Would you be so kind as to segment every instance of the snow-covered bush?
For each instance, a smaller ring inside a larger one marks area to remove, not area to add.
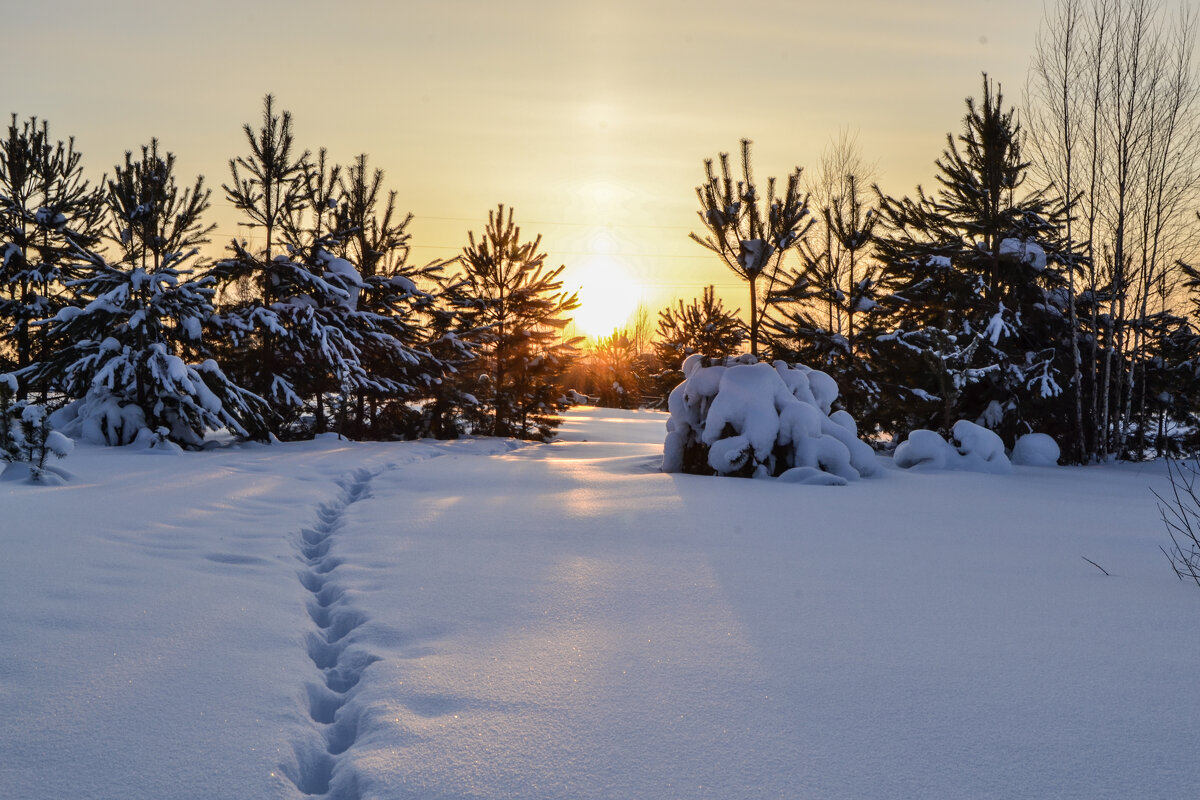
[[[1031,433],[1020,437],[1016,441],[1012,450],[1011,457],[1012,464],[1031,466],[1056,466],[1061,454],[1059,446],[1051,436],[1041,433]]]
[[[67,473],[45,465],[50,454],[63,459],[73,450],[74,442],[62,433],[52,429],[43,406],[25,401],[14,400],[18,385],[14,375],[0,375],[0,461],[9,462],[0,475],[1,480],[26,480],[37,483],[61,484]]]
[[[751,354],[713,362],[698,354],[686,358],[682,367],[686,379],[672,391],[668,403],[670,413],[662,471],[754,477],[779,477],[787,481],[807,483],[841,483],[876,473],[878,466],[873,448],[858,439],[855,421],[847,412],[830,412],[839,390],[835,381],[824,373],[799,365],[759,363]]]
[[[917,468],[927,470],[952,469],[998,474],[1011,473],[1011,464],[1005,453],[1002,440],[995,432],[966,420],[959,420],[952,428],[952,444],[933,431],[920,429],[912,431],[907,439],[896,447],[893,458],[895,465],[907,469]]]

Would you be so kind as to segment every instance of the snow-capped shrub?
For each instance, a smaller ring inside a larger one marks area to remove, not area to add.
[[[966,420],[960,420],[952,427],[952,436],[959,452],[963,459],[961,469],[983,472],[1004,473],[1011,472],[1011,464],[1006,456],[1003,442],[996,432]]]
[[[1041,433],[1031,433],[1020,437],[1016,441],[1012,450],[1011,458],[1012,464],[1030,466],[1056,466],[1061,453],[1058,444],[1051,436]]]
[[[53,414],[52,422],[55,427],[92,444],[117,446],[130,444],[147,424],[145,415],[140,406],[130,403],[123,403],[111,393],[90,392],[82,399],[69,404]]]
[[[948,442],[935,432],[921,429],[912,431],[907,439],[896,447],[892,461],[901,468],[938,469],[960,470],[1000,474],[1011,473],[1011,464],[1005,454],[1002,439],[993,431],[966,420],[961,420],[952,427],[952,443]]]
[[[713,362],[698,354],[688,357],[681,366],[686,379],[673,390],[667,403],[670,412],[662,471],[754,477],[779,477],[787,482],[837,484],[877,473],[878,466],[873,449],[857,438],[855,420],[845,411],[829,412],[838,394],[837,384],[830,376],[801,365],[791,366],[781,361],[767,365],[748,355]]]
[[[242,420],[254,421],[263,401],[232,383],[212,359],[191,365],[169,351],[167,343],[155,342],[142,349],[120,344],[110,337],[96,347],[86,340],[73,348],[82,356],[67,368],[67,376],[77,390],[85,386],[82,397],[55,414],[54,427],[94,444],[118,446],[132,444],[142,431],[166,430],[169,439],[186,447],[200,447],[207,431],[226,429],[239,436],[251,439],[251,431],[242,425]],[[137,402],[138,395],[146,397],[144,403]]]
[[[52,428],[44,406],[15,399],[16,383],[13,375],[0,375],[0,461],[9,462],[0,475],[3,480],[10,481],[17,480],[54,485],[61,484],[68,474],[45,464],[50,455],[64,459],[73,449],[74,442],[64,434]]]

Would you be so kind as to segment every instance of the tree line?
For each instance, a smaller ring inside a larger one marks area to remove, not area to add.
[[[1195,266],[1200,200],[1200,83],[1194,61],[1195,15],[1185,4],[1174,13],[1153,0],[1061,0],[1046,17],[1030,72],[1026,103],[1021,113],[1005,103],[1000,87],[984,75],[981,94],[967,100],[961,132],[948,134],[932,190],[894,197],[871,182],[871,170],[846,136],[829,149],[811,180],[796,169],[782,182],[755,180],[749,140],[742,142],[739,164],[725,154],[706,162],[698,196],[701,231],[691,237],[712,252],[748,285],[748,325],[739,326],[752,353],[828,370],[842,385],[841,404],[857,418],[864,433],[884,441],[924,427],[945,433],[964,418],[997,431],[1009,446],[1024,432],[1054,435],[1068,461],[1087,463],[1115,456],[1131,458],[1200,447],[1200,331],[1200,270]],[[719,358],[743,346],[735,335],[724,349],[701,338],[738,321],[705,299],[661,313],[659,339],[670,342],[682,324],[690,333],[689,348]]]
[[[235,237],[215,262],[199,253],[215,228],[203,221],[213,193],[201,177],[185,183],[157,139],[130,153],[95,187],[85,180],[74,140],[54,141],[46,121],[12,119],[0,144],[0,410],[0,450],[15,459],[44,437],[46,411],[55,426],[100,443],[200,447],[207,433],[223,429],[252,440],[303,438],[331,430],[356,438],[453,437],[465,432],[532,438],[547,437],[564,402],[558,379],[575,353],[575,342],[559,335],[578,299],[562,289],[561,268],[547,268],[538,237],[524,237],[511,210],[499,205],[455,260],[418,266],[408,263],[410,214],[403,215],[365,154],[346,167],[297,146],[291,116],[267,96],[259,126],[244,125],[247,152],[229,161],[229,179],[219,187],[255,236],[254,245]]]
[[[697,194],[700,228],[691,236],[747,284],[747,310],[726,308],[711,289],[598,341],[585,355],[563,331],[577,298],[563,290],[562,269],[547,266],[538,237],[523,237],[510,208],[498,207],[456,260],[410,265],[408,223],[365,154],[346,167],[295,145],[291,116],[266,97],[260,126],[244,125],[247,152],[231,160],[222,191],[254,235],[254,244],[234,238],[215,262],[199,255],[214,229],[202,221],[212,197],[202,178],[182,184],[171,155],[152,139],[94,188],[84,181],[73,140],[52,142],[46,122],[12,120],[0,147],[0,407],[10,420],[51,418],[92,438],[120,445],[140,438],[199,447],[208,431],[224,428],[246,438],[296,438],[333,430],[354,438],[450,437],[469,432],[545,439],[571,397],[622,407],[668,403],[683,359],[694,354],[716,359],[743,351],[827,370],[843,388],[839,403],[857,419],[864,434],[886,443],[922,427],[946,432],[960,418],[986,425],[1009,443],[1031,430],[1054,435],[1068,460],[1081,463],[1198,447],[1200,269],[1193,265],[1200,204],[1200,84],[1192,58],[1196,20],[1185,5],[1174,14],[1154,0],[1062,0],[1048,10],[1019,112],[987,76],[935,163],[936,185],[901,197],[883,192],[849,136],[833,144],[814,171],[758,182],[748,139],[737,153],[705,161]]]

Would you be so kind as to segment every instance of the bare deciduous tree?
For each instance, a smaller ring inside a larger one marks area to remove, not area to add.
[[[1193,60],[1197,18],[1185,4],[1173,15],[1157,0],[1061,0],[1047,12],[1031,71],[1027,115],[1037,170],[1070,211],[1067,235],[1080,242],[1080,253],[1071,272],[1071,315],[1075,326],[1075,424],[1085,445],[1079,460],[1096,460],[1111,453],[1142,452],[1147,425],[1144,375],[1154,315],[1166,311],[1180,277],[1175,265],[1193,246],[1190,214],[1200,200],[1200,79]],[[1085,304],[1086,324],[1079,324],[1074,298]],[[1088,358],[1082,358],[1080,336],[1087,342]]]

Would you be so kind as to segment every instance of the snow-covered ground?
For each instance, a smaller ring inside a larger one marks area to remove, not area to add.
[[[1011,475],[904,472],[884,463],[881,475],[837,488],[659,473],[665,415],[583,409],[571,412],[557,443],[520,446],[497,440],[356,445],[333,440],[167,456],[82,446],[61,465],[76,477],[62,488],[0,483],[0,795],[24,800],[353,798],[1185,798],[1200,787],[1200,590],[1176,580],[1157,545],[1167,542],[1149,487],[1166,485],[1161,465],[1015,469]]]

